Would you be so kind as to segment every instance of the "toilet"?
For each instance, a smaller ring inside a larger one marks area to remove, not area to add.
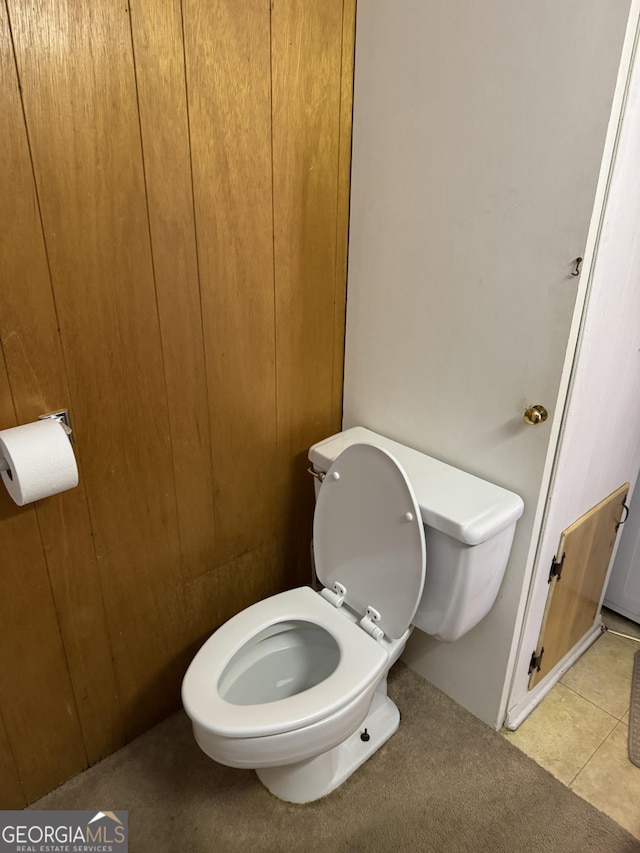
[[[275,796],[291,803],[306,803],[325,796],[341,784],[395,733],[400,713],[386,691],[388,671],[401,655],[413,627],[451,643],[472,629],[491,609],[503,578],[517,521],[523,513],[523,501],[515,494],[362,427],[354,427],[316,444],[308,452],[317,495],[312,534],[315,569],[321,588],[303,587],[275,595],[246,608],[215,631],[196,654],[183,680],[182,699],[199,746],[213,760],[232,767],[254,769],[262,783]]]

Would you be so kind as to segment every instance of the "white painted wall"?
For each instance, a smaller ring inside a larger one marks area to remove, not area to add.
[[[544,529],[522,642],[509,704],[515,718],[519,704],[532,704],[553,682],[562,663],[533,691],[528,691],[527,663],[536,645],[548,590],[548,568],[555,553],[562,530],[626,481],[634,485],[640,466],[640,62],[636,57],[627,95],[627,99],[583,321],[567,409],[560,440]]]
[[[522,611],[522,590],[529,580],[536,513],[542,493],[550,434],[560,425],[555,410],[578,285],[570,274],[574,257],[584,255],[629,4],[595,0],[567,3],[489,0],[475,5],[456,0],[360,1],[358,7],[351,218],[345,376],[344,427],[361,424],[519,493],[525,501],[503,587],[491,614],[467,636],[453,644],[439,643],[416,630],[404,656],[410,665],[490,725],[500,725]],[[555,418],[539,429],[525,426],[521,412],[531,403],[545,403]]]
[[[640,623],[640,494],[636,489],[636,501],[631,504],[628,522],[624,526],[619,546],[605,595],[604,605],[637,623]]]

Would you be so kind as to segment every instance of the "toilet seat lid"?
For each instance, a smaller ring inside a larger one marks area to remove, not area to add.
[[[378,624],[387,636],[397,639],[407,630],[417,609],[422,593],[425,579],[426,553],[424,530],[419,507],[411,484],[403,468],[392,454],[382,448],[367,444],[352,444],[337,457],[327,473],[317,496],[313,527],[315,564],[317,576],[325,587],[332,589],[335,581],[346,587],[345,602],[358,613],[364,614],[367,607],[372,607],[382,615]]]

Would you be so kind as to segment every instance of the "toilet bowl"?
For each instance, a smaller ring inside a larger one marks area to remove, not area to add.
[[[328,794],[345,780],[397,730],[400,712],[386,694],[387,672],[400,655],[412,630],[425,586],[426,548],[424,510],[413,488],[411,476],[393,453],[395,443],[366,430],[355,431],[346,441],[340,433],[338,452],[326,471],[316,471],[319,481],[314,519],[314,548],[317,577],[324,586],[318,593],[308,586],[290,590],[256,603],[230,619],[207,640],[193,660],[183,680],[182,699],[198,744],[210,758],[231,767],[255,769],[262,783],[278,798],[301,804]],[[523,505],[518,496],[480,480],[483,506],[470,502],[475,523],[479,514],[497,516],[484,542],[496,539],[506,530],[510,538]],[[464,603],[457,589],[475,568],[467,552],[475,547],[463,541],[458,583],[449,584],[446,595]],[[483,570],[495,588],[495,556],[505,549],[491,548],[491,565]],[[480,611],[472,604],[461,629],[466,632]],[[331,438],[324,443],[324,457],[312,448],[310,459],[326,459]],[[461,627],[459,612],[448,618]],[[452,560],[447,569],[456,574]]]
[[[204,645],[189,668],[183,684],[183,699],[199,745],[213,759],[230,766],[255,768],[281,765],[333,747],[347,736],[343,728],[356,728],[366,716],[372,695],[388,669],[389,655],[382,645],[373,641],[360,628],[309,587],[302,587],[273,596],[247,608],[220,628]]]

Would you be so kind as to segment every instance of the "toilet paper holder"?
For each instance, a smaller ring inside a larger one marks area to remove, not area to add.
[[[67,409],[63,409],[43,414],[38,417],[38,420],[51,419],[55,419],[60,423],[68,437],[70,442],[73,444],[73,431],[71,425],[69,412]],[[9,470],[9,465],[7,461],[4,457],[0,456],[0,472]]]

